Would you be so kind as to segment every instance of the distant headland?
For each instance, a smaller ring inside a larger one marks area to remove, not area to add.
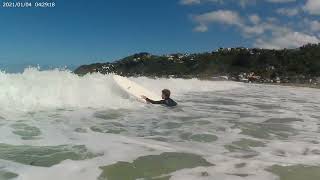
[[[308,44],[296,49],[290,49],[274,50],[254,48],[245,48],[241,47],[235,48],[221,48],[212,52],[189,54],[183,54],[179,53],[159,56],[143,52],[113,62],[99,63],[87,65],[83,65],[77,68],[74,73],[80,75],[97,72],[104,74],[114,73],[124,76],[170,77],[179,78],[219,79],[258,83],[269,83],[295,85],[299,85],[313,87],[320,87],[320,44]]]

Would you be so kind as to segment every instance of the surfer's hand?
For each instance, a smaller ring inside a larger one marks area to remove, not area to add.
[[[143,95],[140,97],[143,99],[147,99],[147,97]]]

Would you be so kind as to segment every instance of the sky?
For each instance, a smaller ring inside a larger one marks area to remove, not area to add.
[[[41,2],[54,2],[56,6],[49,8],[34,7],[36,0],[9,0],[5,2],[33,2],[33,7],[17,8],[3,7],[4,0],[0,0],[0,66],[39,64],[41,66],[50,66],[77,65],[116,60],[138,52],[148,52],[159,55],[179,52],[184,53],[207,52],[222,47],[253,47],[274,49],[289,48],[295,48],[308,43],[320,43],[320,0],[76,0],[42,0]]]

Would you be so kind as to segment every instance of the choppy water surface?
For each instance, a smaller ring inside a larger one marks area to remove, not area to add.
[[[97,74],[80,77],[65,71],[39,71],[30,69],[21,74],[0,74],[0,179],[42,180],[47,179],[72,180],[104,179],[115,180],[155,179],[160,180],[257,180],[298,180],[302,179],[313,180],[320,180],[320,104],[320,91],[315,89],[244,84],[232,82],[217,82],[196,80],[131,78],[131,79],[156,92],[164,88],[172,89],[173,97],[179,102],[179,107],[172,109],[160,106],[146,105],[131,99],[114,84],[111,77]]]

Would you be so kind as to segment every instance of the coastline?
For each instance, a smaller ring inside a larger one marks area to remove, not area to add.
[[[74,72],[75,74],[84,75],[88,73],[115,74],[131,77],[144,76],[148,77],[181,78],[189,79],[194,78],[212,80],[230,80],[238,82],[287,86],[299,87],[320,88],[320,44],[310,44],[294,49],[272,50],[268,49],[246,48],[241,47],[235,48],[221,48],[216,51],[192,54],[184,54],[180,53],[163,55],[155,55],[145,52],[135,54],[115,61],[85,65],[80,66]]]
[[[215,78],[197,78],[201,80],[218,81],[228,81],[239,82],[248,84],[265,85],[280,86],[291,87],[308,88],[316,89],[320,89],[320,84],[318,83],[312,84],[314,83],[283,83],[279,82],[281,83],[262,82],[246,82],[238,80],[229,80],[225,78],[219,78],[213,77]],[[193,77],[196,78],[198,77]]]

